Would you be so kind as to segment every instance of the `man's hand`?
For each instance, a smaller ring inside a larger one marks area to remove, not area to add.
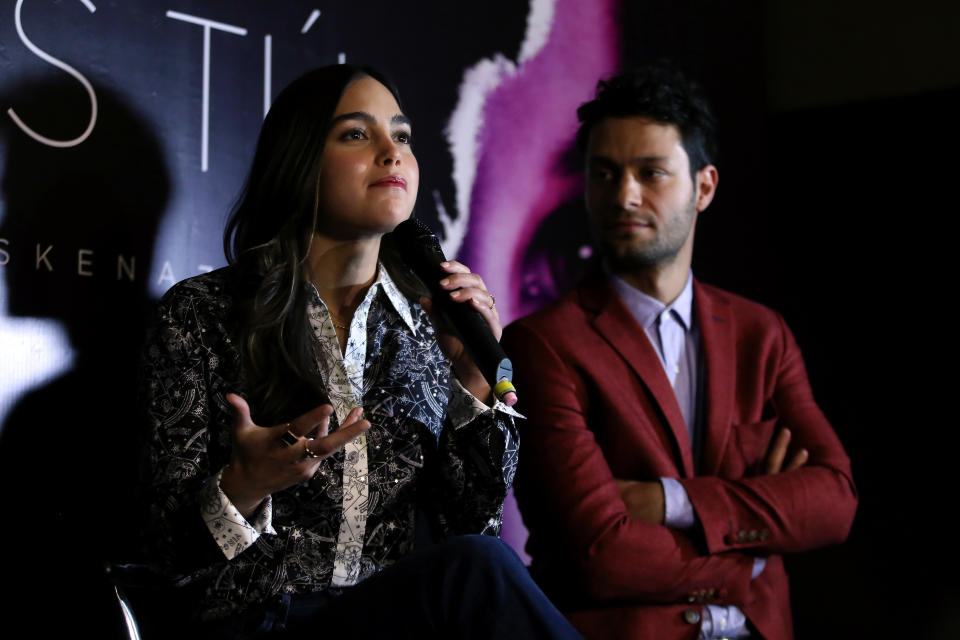
[[[633,481],[616,479],[617,485],[628,512],[632,518],[654,524],[663,524],[665,513],[665,499],[662,484],[658,481],[651,482],[643,481]]]
[[[654,524],[663,524],[665,516],[665,499],[662,484],[657,481],[636,481],[616,479],[617,486],[630,516],[635,519]],[[782,428],[772,440],[762,464],[763,472],[770,475],[795,470],[805,465],[809,457],[808,451],[802,448],[796,452],[785,466],[784,465],[792,435],[788,428]]]
[[[809,455],[808,451],[802,448],[796,452],[784,469],[783,465],[792,435],[788,428],[783,428],[773,439],[766,454],[763,467],[766,474],[770,475],[794,470],[800,468],[808,461]]]

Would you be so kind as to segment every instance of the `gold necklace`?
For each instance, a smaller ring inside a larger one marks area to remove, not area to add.
[[[338,329],[346,331],[348,327],[342,324],[337,324],[338,321],[342,322],[343,321],[336,317],[333,313],[328,311],[329,315],[330,315],[333,326]]]

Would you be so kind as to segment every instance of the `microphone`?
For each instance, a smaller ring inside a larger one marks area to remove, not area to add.
[[[439,281],[450,275],[439,265],[446,260],[437,238],[428,227],[418,220],[410,218],[398,225],[393,232],[394,243],[402,259],[430,291],[435,312],[441,315],[467,349],[481,373],[493,390],[497,398],[509,406],[515,404],[517,397],[515,388],[512,384],[513,367],[483,316],[468,303],[457,303],[450,300],[449,293],[440,286]]]

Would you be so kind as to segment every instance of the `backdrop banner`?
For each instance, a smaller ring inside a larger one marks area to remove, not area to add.
[[[617,70],[619,52],[615,0],[497,0],[480,3],[418,2],[414,11],[398,12],[395,1],[357,0],[349,3],[192,1],[6,0],[0,3],[0,140],[3,149],[0,218],[0,495],[8,515],[2,544],[16,557],[13,574],[26,591],[58,585],[81,600],[102,559],[120,559],[136,548],[134,488],[138,458],[136,375],[140,345],[153,302],[177,281],[224,265],[221,231],[247,173],[260,124],[275,94],[298,75],[317,66],[347,61],[380,68],[399,85],[404,110],[413,122],[422,183],[415,213],[442,237],[445,250],[481,273],[496,296],[504,324],[552,298],[590,253],[583,225],[557,224],[558,216],[579,200],[580,178],[566,161],[576,126],[575,107],[591,96],[597,79]],[[520,550],[524,533],[511,504],[504,536]]]

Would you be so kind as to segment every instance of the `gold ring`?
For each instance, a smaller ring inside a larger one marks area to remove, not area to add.
[[[306,458],[318,458],[323,457],[317,453],[310,450],[308,446],[308,441],[304,441],[304,445],[305,455]]]
[[[490,294],[491,298],[491,303],[489,308],[492,310],[495,308],[496,304],[496,300],[494,294],[487,292]]]

